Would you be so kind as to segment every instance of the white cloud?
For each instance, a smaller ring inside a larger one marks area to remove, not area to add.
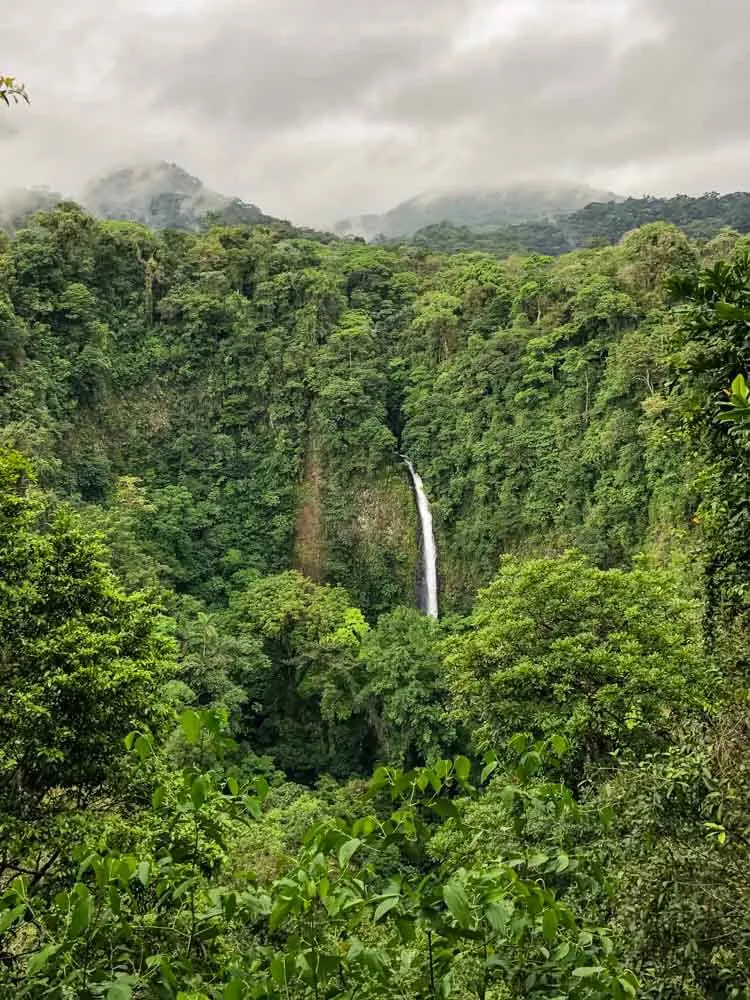
[[[0,113],[2,184],[48,183],[75,193],[94,172],[153,156],[177,161],[211,185],[303,222],[321,223],[351,213],[382,210],[420,190],[471,183],[486,185],[527,177],[567,177],[632,192],[747,188],[748,153],[743,134],[747,119],[746,77],[750,46],[750,8],[730,0],[532,0],[106,0],[29,0],[5,7],[0,18],[3,49],[14,57],[1,68],[27,82],[34,104]]]

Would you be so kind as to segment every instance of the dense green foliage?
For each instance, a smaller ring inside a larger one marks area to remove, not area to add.
[[[698,246],[673,225],[653,221],[613,246],[549,256],[441,255],[304,236],[281,224],[155,232],[131,222],[98,222],[68,202],[38,215],[0,249],[0,996],[57,1000],[261,1000],[625,998],[748,998],[750,754],[746,634],[750,617],[749,378],[750,252],[737,233]],[[419,468],[432,504],[440,559],[442,619],[436,622],[415,609],[419,568],[417,517],[402,454]]]
[[[0,661],[3,665],[3,684],[0,693],[0,725],[4,734],[0,755],[0,802],[5,813],[26,818],[51,793],[69,789],[81,801],[105,782],[126,734],[135,726],[154,724],[156,693],[164,642],[158,640],[154,610],[137,595],[125,595],[82,531],[63,513],[56,514],[44,525],[42,503],[27,491],[28,466],[13,455],[0,466],[0,558],[3,568],[0,620]]]
[[[571,750],[566,762],[569,777],[580,776],[593,764],[601,764],[614,752],[629,751],[640,756],[669,745],[686,714],[705,705],[712,680],[702,664],[695,608],[672,592],[671,581],[663,572],[598,570],[570,552],[556,561],[504,559],[499,574],[478,598],[467,632],[453,640],[447,660],[454,713],[471,725],[474,741],[482,748],[503,746],[518,728],[550,737],[556,733],[566,735]]]
[[[506,256],[516,253],[540,253],[556,256],[576,249],[616,244],[631,230],[656,222],[666,222],[675,225],[692,238],[707,241],[727,229],[743,233],[750,231],[750,193],[736,192],[725,196],[712,193],[697,197],[682,195],[664,199],[651,196],[614,201],[595,201],[571,213],[537,221],[527,221],[501,226],[456,224],[446,221],[436,222],[415,232],[412,239],[415,244],[435,252],[480,251]]]

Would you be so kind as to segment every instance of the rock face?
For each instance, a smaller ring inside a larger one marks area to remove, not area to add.
[[[173,228],[191,230],[199,228],[202,219],[214,213],[224,224],[255,224],[272,220],[255,205],[210,190],[198,179],[174,163],[160,162],[124,168],[90,182],[84,192],[82,203],[89,212],[102,218],[139,222],[153,228]]]
[[[392,238],[408,237],[426,226],[446,221],[456,224],[476,227],[501,225],[538,220],[572,212],[594,202],[607,202],[623,200],[617,195],[582,185],[552,183],[548,184],[516,184],[488,190],[441,192],[424,194],[404,202],[383,215],[363,215],[338,222],[334,230],[340,235],[354,235],[372,239],[381,236]]]

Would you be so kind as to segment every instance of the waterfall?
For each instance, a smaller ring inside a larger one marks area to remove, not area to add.
[[[432,617],[437,618],[439,613],[438,600],[437,555],[432,523],[432,517],[428,499],[425,492],[422,480],[407,457],[402,457],[409,470],[414,486],[421,526],[424,592],[423,603],[423,610]]]

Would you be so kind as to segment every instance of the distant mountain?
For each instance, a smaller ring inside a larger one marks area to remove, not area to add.
[[[724,195],[711,193],[698,197],[680,195],[670,198],[644,197],[606,203],[592,203],[577,211],[549,220],[540,220],[494,227],[480,227],[443,222],[425,227],[410,237],[410,242],[434,252],[448,252],[478,250],[504,256],[515,253],[535,252],[555,256],[575,249],[618,243],[627,232],[652,222],[666,222],[676,225],[692,238],[709,240],[728,227],[742,233],[750,233],[750,194],[741,192]]]
[[[402,238],[411,236],[424,227],[444,222],[459,226],[479,227],[508,225],[517,223],[548,219],[577,210],[593,202],[609,202],[622,200],[617,195],[582,185],[529,183],[512,185],[490,190],[444,192],[424,194],[404,202],[383,215],[364,215],[344,220],[336,224],[335,231],[338,235],[355,235],[370,239],[382,236],[389,238]]]
[[[175,164],[160,161],[120,169],[93,180],[87,185],[82,196],[76,200],[91,214],[104,219],[138,222],[156,229],[174,228],[184,230],[197,230],[209,218],[226,225],[249,225],[278,222],[273,217],[265,215],[258,206],[214,191],[206,187],[203,182]],[[22,225],[34,212],[51,208],[66,197],[44,187],[10,192],[0,197],[0,229],[12,231]]]
[[[163,161],[124,168],[92,181],[86,188],[81,201],[88,211],[101,218],[135,221],[153,228],[197,229],[208,215],[225,224],[254,224],[275,221],[255,205],[211,190],[198,179],[177,165]]]

